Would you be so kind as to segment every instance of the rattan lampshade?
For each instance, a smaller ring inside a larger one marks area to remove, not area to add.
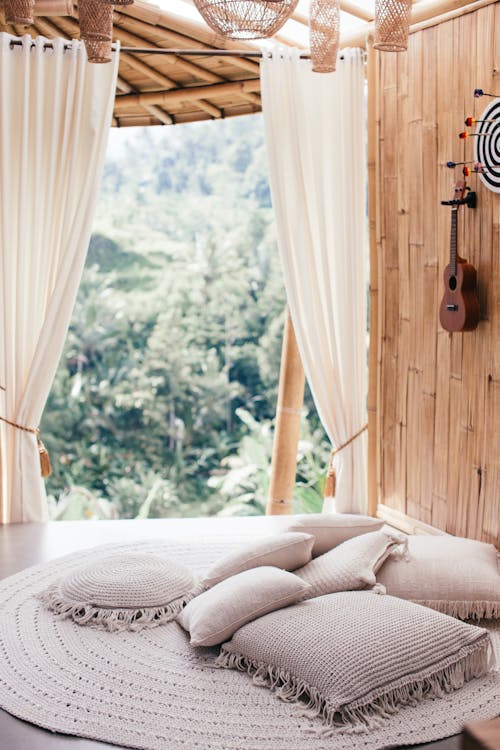
[[[213,30],[227,38],[236,39],[254,39],[272,37],[283,25],[297,6],[298,0],[194,0],[194,4],[206,22]]]
[[[340,17],[339,0],[311,0],[309,29],[310,35],[310,48],[312,68],[313,72],[335,72],[336,64],[339,41]]]
[[[33,24],[33,18],[34,0],[5,0],[4,8],[6,24],[15,24],[23,26],[27,26]]]
[[[411,0],[375,0],[375,23],[374,48],[384,51],[403,51],[407,49],[408,43],[409,27],[411,4]]]
[[[93,63],[103,63],[110,62],[111,55],[113,4],[99,0],[80,0],[78,9],[79,13],[80,34],[85,43],[88,60]]]

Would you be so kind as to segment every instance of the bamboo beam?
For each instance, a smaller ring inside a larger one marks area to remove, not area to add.
[[[377,198],[376,181],[376,161],[378,134],[376,115],[377,93],[376,54],[373,48],[373,40],[371,37],[367,43],[368,122],[368,202],[370,275],[369,294],[370,306],[369,339],[368,394],[367,402],[368,420],[368,512],[372,517],[376,515],[378,501],[378,487],[377,464],[378,440],[377,420],[378,368],[379,322],[378,265],[376,231],[376,218],[377,214],[376,205]]]
[[[163,91],[121,95],[115,99],[115,112],[118,113],[135,106],[143,106],[147,104],[165,105],[165,106],[184,101],[190,101],[213,98],[213,96],[254,92],[260,90],[260,79],[249,79],[241,81],[231,82]]]
[[[125,62],[136,71],[141,73],[150,79],[161,85],[164,88],[174,88],[178,87],[178,83],[144,62],[138,59],[132,54],[120,52],[120,60]]]
[[[162,33],[162,38],[168,45],[175,41],[182,47],[183,45],[192,46],[194,40],[195,45],[203,49],[216,49],[220,46],[221,42],[220,36],[213,35],[213,43],[202,42],[203,36],[198,26],[197,35],[189,35],[175,31],[175,27],[169,19],[167,27],[163,21],[155,25],[156,30]],[[151,31],[151,24],[143,21],[136,17],[130,18],[133,12],[135,2],[134,5],[122,6],[115,6],[115,24],[123,24],[128,17],[133,24],[134,28],[139,34],[144,33],[147,39]],[[259,68],[258,64],[251,61],[236,57],[232,59],[234,65],[253,73],[258,73]],[[245,48],[244,44],[233,45],[228,45],[228,49]],[[140,4],[137,9],[142,6],[144,4]],[[249,47],[249,49],[255,49],[255,47]],[[162,18],[166,14],[162,14]],[[226,48],[226,41],[224,45]]]
[[[301,413],[303,402],[305,382],[305,376],[290,315],[288,312],[285,323],[281,362],[277,410],[272,459],[270,483],[266,514],[271,515],[291,514],[296,474],[297,449],[300,431]]]
[[[178,83],[174,81],[143,61],[138,60],[135,56],[129,53],[121,53],[121,58],[135,69],[161,85],[166,89],[174,88],[178,88]],[[214,74],[202,67],[176,57],[176,60],[180,67],[206,80],[217,82],[225,82],[226,79]],[[217,107],[209,102],[198,100],[196,106],[206,112],[212,117],[218,119],[223,118],[223,112]],[[123,38],[132,44],[143,44],[147,41],[125,30],[115,26],[120,30],[119,36],[121,41]],[[69,21],[69,23],[76,34],[78,30],[76,23]],[[138,93],[135,89],[133,93]]]
[[[162,124],[169,125],[174,123],[173,118],[159,107],[154,105],[148,105],[143,108],[159,120]],[[118,89],[126,93],[131,93],[137,90],[125,79],[120,75],[117,80],[117,89]],[[119,119],[116,119],[116,123],[119,127]]]
[[[120,59],[128,63],[130,66],[150,79],[160,84],[165,88],[175,88],[179,85],[154,68],[136,58],[130,54],[122,53]],[[216,119],[220,119],[223,115],[221,110],[208,102],[204,102],[203,100],[199,100],[196,106],[209,114]]]

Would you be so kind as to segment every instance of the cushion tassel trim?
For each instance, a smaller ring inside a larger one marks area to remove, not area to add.
[[[490,636],[486,634],[474,643],[461,649],[454,657],[450,657],[453,661],[434,674],[420,676],[405,684],[404,680],[382,695],[370,694],[359,701],[343,706],[331,706],[319,690],[279,667],[249,660],[245,657],[225,651],[224,645],[213,666],[240,670],[252,676],[254,684],[268,688],[286,702],[300,702],[303,715],[309,718],[320,717],[325,725],[323,729],[313,731],[327,737],[340,730],[356,733],[363,732],[382,727],[385,720],[405,706],[417,704],[425,698],[441,697],[463,686],[465,682],[484,674],[495,664]]]
[[[72,601],[64,598],[60,590],[59,584],[57,583],[35,596],[59,619],[70,618],[79,625],[85,625],[106,630],[111,632],[130,631],[139,631],[145,628],[151,628],[174,620],[183,608],[199,591],[197,589],[182,597],[164,605],[152,607],[112,608],[99,607],[92,604]]]
[[[473,619],[475,620],[500,618],[500,601],[460,601],[438,600],[418,600],[414,599],[415,603],[431,608],[442,613],[447,614],[459,619]]]

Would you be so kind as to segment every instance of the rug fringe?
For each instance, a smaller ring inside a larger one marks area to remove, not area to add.
[[[454,617],[458,619],[473,619],[475,620],[500,618],[500,601],[459,601],[437,600],[418,600],[414,599],[415,603],[428,607],[440,612]]]
[[[301,709],[304,715],[310,718],[320,717],[325,725],[323,729],[317,731],[322,735],[328,737],[340,730],[357,733],[382,727],[385,720],[400,710],[404,706],[417,704],[425,698],[441,697],[463,686],[465,682],[485,674],[493,666],[494,660],[491,638],[487,634],[474,644],[461,648],[457,660],[431,675],[420,678],[406,684],[402,682],[391,690],[366,702],[362,704],[355,702],[342,706],[332,706],[322,695],[318,689],[277,666],[260,663],[230,652],[222,646],[220,654],[215,662],[215,666],[234,669],[248,673],[253,679],[254,684],[268,688],[275,692],[279,698],[287,702],[301,702]]]
[[[35,597],[40,601],[59,619],[71,618],[75,623],[103,629],[110,632],[133,631],[139,631],[145,628],[151,628],[174,620],[183,608],[196,594],[196,590],[165,605],[153,607],[133,608],[110,608],[100,607],[87,603],[75,602],[64,598],[61,592],[59,583],[55,583]]]

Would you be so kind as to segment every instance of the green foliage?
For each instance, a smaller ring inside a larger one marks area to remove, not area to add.
[[[280,356],[285,298],[278,261],[267,177],[261,119],[251,118],[162,129],[145,129],[128,136],[125,145],[108,157],[88,257],[66,345],[43,418],[42,430],[55,470],[48,482],[55,517],[161,517],[262,511],[266,499]],[[321,493],[319,473],[324,470],[324,437],[314,416],[309,417],[300,451],[298,502],[300,507],[317,508]]]

